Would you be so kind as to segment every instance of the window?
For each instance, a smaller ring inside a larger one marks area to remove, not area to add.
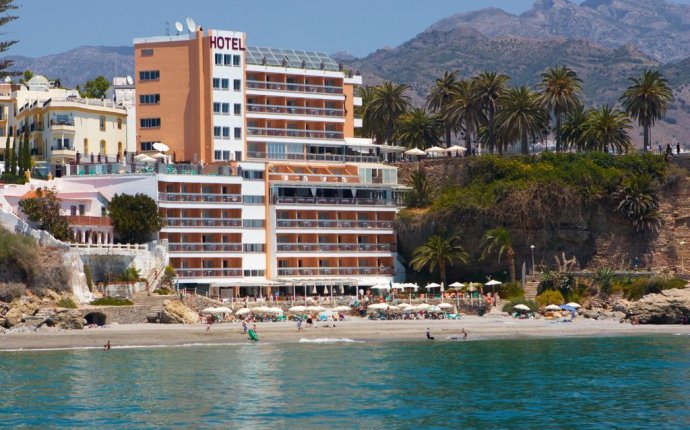
[[[160,94],[142,94],[144,95],[140,95],[140,104],[159,104],[160,100]]]
[[[233,82],[233,87],[234,91],[241,91],[241,80],[237,79],[236,78]]]
[[[215,102],[213,104],[213,112],[216,113],[220,113],[221,111],[221,103]]]
[[[160,71],[156,70],[152,71],[140,71],[139,76],[140,81],[144,81],[159,80],[160,78]]]
[[[220,89],[220,78],[213,78],[212,83],[213,81],[213,89]]]
[[[142,49],[141,52],[141,56],[153,56],[154,52],[154,50],[152,49]]]
[[[232,63],[232,55],[230,55],[226,54],[225,56],[224,54],[224,65],[226,66],[230,66]]]
[[[214,137],[216,138],[220,138],[221,136],[221,127],[219,126],[214,126]]]
[[[221,79],[221,86],[222,90],[229,90],[229,79]]]
[[[261,277],[265,276],[265,271],[263,270],[251,270],[245,269],[243,272],[245,277]]]
[[[84,138],[83,143],[83,150],[84,154],[88,154],[89,152],[89,146],[88,139],[86,138]]]
[[[106,120],[105,116],[100,116],[99,119],[99,123],[100,131],[105,131],[106,127]]]
[[[246,228],[264,228],[265,224],[265,220],[261,219],[243,219],[243,227]]]
[[[246,204],[263,204],[264,202],[264,196],[250,195],[247,195],[243,196],[243,203]],[[243,174],[244,176],[244,171]]]
[[[100,143],[100,154],[104,154],[103,155],[107,154],[107,145],[105,140],[101,140]]]
[[[161,119],[159,118],[144,118],[140,119],[140,127],[143,128],[159,128],[161,124]]]
[[[223,54],[216,53],[214,57],[214,61],[215,65],[222,65],[223,61]]]
[[[222,112],[224,115],[228,115],[229,113],[229,103],[222,103]]]
[[[122,129],[122,120],[123,119],[119,118],[117,120],[117,129],[120,130]]]
[[[140,143],[141,151],[152,151],[153,149],[153,141],[146,141]]]
[[[264,171],[260,170],[243,170],[242,173],[243,178],[249,180],[263,180],[264,176]]]
[[[241,64],[241,59],[240,55],[233,55],[233,65],[236,66],[240,66]]]
[[[230,127],[223,127],[222,130],[222,135],[223,139],[229,139],[230,137]]]
[[[238,127],[235,127],[234,130],[234,138],[237,139],[241,139],[242,137],[242,129]]]
[[[218,150],[214,151],[214,159],[218,161],[229,161],[230,159],[230,151],[223,151]],[[227,191],[224,187],[224,194],[227,194]]]
[[[241,115],[242,108],[241,104],[234,104],[234,114],[237,115]]]
[[[222,158],[222,154],[221,156],[222,151],[216,150],[214,152],[214,159],[217,160],[221,160]]]
[[[246,252],[265,252],[265,244],[243,244],[243,251]]]
[[[79,204],[79,215],[85,215],[85,205],[83,204]]]

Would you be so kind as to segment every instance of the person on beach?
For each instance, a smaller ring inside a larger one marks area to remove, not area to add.
[[[111,341],[109,340],[107,340],[106,344],[104,346],[104,350],[110,350],[111,348]]]
[[[242,330],[243,334],[247,334],[248,330],[248,327],[246,321],[243,320],[242,323]]]
[[[297,325],[297,329],[299,333],[302,329],[302,319],[301,317],[297,317],[296,323]]]
[[[463,336],[463,340],[466,340],[467,339],[468,335],[467,331],[463,328],[462,330]]]
[[[430,330],[428,327],[426,330],[426,336],[428,340],[432,340],[436,339],[430,334]]]

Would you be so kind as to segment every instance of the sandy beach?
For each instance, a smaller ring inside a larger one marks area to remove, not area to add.
[[[469,333],[467,341],[504,338],[537,338],[585,336],[620,336],[662,334],[671,335],[690,335],[690,325],[640,325],[622,324],[616,321],[603,321],[580,319],[567,323],[541,319],[531,320],[519,320],[506,316],[467,316],[460,320],[412,320],[375,321],[357,318],[350,318],[343,322],[337,322],[335,327],[326,327],[326,323],[320,322],[313,327],[305,327],[299,333],[294,322],[256,323],[258,334],[262,343],[298,342],[302,340],[349,339],[357,341],[378,342],[405,340],[426,341],[425,330],[429,328],[436,341],[461,341],[463,328]],[[115,325],[79,330],[57,330],[46,328],[31,333],[0,333],[0,350],[27,350],[85,348],[101,348],[109,339],[113,347],[171,346],[195,344],[232,344],[249,342],[239,323],[222,323],[213,325],[209,331],[205,324],[178,325],[144,324]]]

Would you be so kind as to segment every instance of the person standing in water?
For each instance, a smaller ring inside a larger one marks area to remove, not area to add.
[[[427,339],[432,340],[436,339],[430,334],[430,330],[428,327],[426,330],[426,335]]]
[[[110,350],[111,348],[111,342],[109,339],[104,346],[104,350]]]

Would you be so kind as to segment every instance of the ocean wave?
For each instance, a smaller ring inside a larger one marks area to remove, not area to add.
[[[364,341],[357,341],[352,339],[346,338],[319,338],[311,339],[301,338],[298,343],[309,343],[322,344],[345,343],[364,343]]]
[[[111,350],[117,350],[121,349],[125,350],[134,349],[148,349],[171,348],[203,347],[212,346],[237,346],[246,345],[246,342],[237,342],[235,343],[195,343],[173,344],[147,345],[111,345]],[[103,346],[80,346],[78,347],[64,347],[42,348],[22,348],[0,349],[0,352],[39,352],[62,351],[97,350],[103,350]]]

